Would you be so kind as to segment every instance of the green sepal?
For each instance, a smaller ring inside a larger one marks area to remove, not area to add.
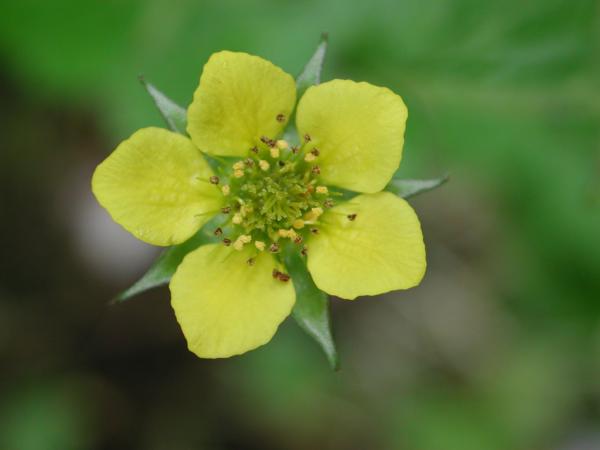
[[[298,251],[297,247],[289,246],[284,249],[283,255],[286,267],[292,279],[296,294],[296,301],[292,315],[301,328],[318,343],[324,352],[333,370],[339,370],[339,360],[332,334],[329,310],[329,300],[327,294],[320,290],[314,283],[303,258]]]
[[[223,219],[217,216],[206,224],[193,236],[184,243],[170,247],[164,250],[141,278],[130,287],[118,295],[114,300],[115,303],[119,303],[148,290],[168,283],[185,256],[202,245],[217,242],[218,238],[214,235],[214,231]]]
[[[307,89],[311,86],[319,84],[321,80],[321,74],[327,50],[328,42],[328,33],[322,33],[319,43],[315,51],[300,73],[296,78],[296,97],[298,102]],[[283,138],[291,144],[296,145],[300,144],[295,124],[295,111],[294,111],[283,134]]]
[[[399,179],[393,178],[386,187],[385,190],[395,194],[403,198],[408,198],[434,189],[442,185],[448,181],[449,177],[450,176],[446,175],[440,178],[420,180],[418,179]]]
[[[153,85],[145,80],[143,76],[139,76],[140,81],[148,93],[153,98],[154,103],[170,130],[187,136],[186,130],[187,126],[187,115],[186,110],[177,104],[160,91]]]

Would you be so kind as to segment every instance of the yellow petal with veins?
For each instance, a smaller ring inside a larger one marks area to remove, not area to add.
[[[240,354],[267,343],[275,333],[279,325],[290,313],[295,301],[295,292],[291,282],[285,283],[273,278],[272,271],[276,264],[272,255],[248,250],[237,251],[218,244],[203,246],[187,255],[177,270],[170,283],[171,303],[190,350],[202,358],[222,358]],[[252,265],[246,263],[250,258],[254,259]]]
[[[297,128],[300,136],[310,135],[309,148],[317,148],[319,152],[319,164],[321,171],[321,178],[324,183],[364,193],[374,193],[383,189],[387,184],[398,167],[401,159],[407,115],[407,109],[402,99],[389,89],[362,82],[358,83],[350,80],[333,80],[309,88],[301,99],[298,105],[296,119]],[[306,155],[307,161],[316,159],[310,153]]]
[[[294,79],[278,67],[261,58],[244,53],[222,51],[212,55],[204,67],[200,80],[200,84],[188,109],[188,123],[187,130],[193,141],[201,150],[214,155],[231,156],[245,156],[252,147],[259,143],[262,135],[272,139],[279,135],[284,128],[295,104],[296,92]]]
[[[217,186],[209,182],[212,172],[199,151],[187,137],[159,128],[143,128],[121,143],[96,169],[92,179],[92,190],[101,205],[106,208],[114,220],[139,239],[154,245],[167,246],[181,243],[193,235],[221,206],[223,198]]]
[[[394,290],[411,288],[419,284],[424,275],[426,267],[425,248],[420,223],[414,211],[405,200],[387,192],[381,192],[376,194],[367,194],[358,196],[325,212],[320,219],[322,224],[319,233],[310,236],[307,245],[309,249],[307,265],[316,285],[327,293],[351,300],[362,295],[375,295]]]

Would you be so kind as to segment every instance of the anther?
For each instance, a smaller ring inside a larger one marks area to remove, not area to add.
[[[250,151],[256,154],[257,154],[259,150],[258,147],[254,146],[255,147],[252,147]]]
[[[305,155],[304,160],[307,162],[311,162],[315,160],[316,158],[316,157],[313,153],[309,153]]]
[[[303,239],[304,238],[300,235],[296,235],[295,239],[294,237],[294,242],[295,244],[299,244],[302,243]]]
[[[325,186],[317,186],[316,189],[316,193],[319,194],[327,194],[328,192],[328,188]]]
[[[312,234],[316,235],[319,234],[319,229],[317,228],[311,228],[310,230]]]
[[[334,204],[333,200],[329,199],[328,199],[324,201],[323,206],[326,208],[331,208],[335,205]]]
[[[218,228],[214,231],[214,235],[217,236],[221,236],[223,233],[222,229],[220,227]]]
[[[293,227],[297,229],[300,229],[304,227],[304,220],[300,219],[296,219],[292,224]]]
[[[287,149],[289,146],[288,142],[285,140],[281,139],[276,141],[276,146],[280,149]]]
[[[276,120],[281,123],[285,121],[286,120],[286,116],[283,114],[279,114],[276,116]]]
[[[269,138],[265,136],[261,136],[260,140],[265,144],[269,146],[270,147],[274,147],[276,144],[274,140],[270,139]]]
[[[353,221],[356,219],[357,215],[358,214],[355,213],[347,215],[348,220]]]
[[[273,278],[277,279],[278,278],[280,273],[281,273],[278,269],[274,268],[276,269],[273,269],[272,274]]]
[[[278,147],[274,147],[270,149],[270,154],[272,158],[279,158],[280,154],[280,150]]]
[[[316,157],[318,157],[320,154],[320,152],[316,147],[312,149],[310,153],[314,155]]]
[[[306,256],[308,252],[308,248],[305,246],[304,246],[301,251],[302,252],[300,252],[302,256]]]
[[[229,214],[231,210],[231,207],[230,206],[226,206],[222,208],[221,211],[224,214]]]
[[[290,275],[286,274],[280,272],[277,278],[280,281],[284,282],[288,282],[290,279]]]
[[[222,193],[226,196],[230,194],[230,186],[228,185],[223,185],[221,188]]]
[[[255,247],[260,251],[264,251],[265,247],[265,243],[261,241],[255,241]]]
[[[250,168],[254,166],[254,160],[250,158],[247,158],[245,161],[245,165]]]
[[[250,266],[254,266],[256,261],[255,260],[254,258],[250,258],[245,262]]]
[[[320,167],[317,165],[316,165],[312,167],[311,172],[314,174],[319,175],[321,172]]]
[[[232,219],[232,222],[235,224],[240,224],[242,221],[242,215],[238,213],[235,213]]]
[[[219,184],[219,177],[217,176],[211,176],[209,179],[210,183],[215,185]]]
[[[311,141],[311,137],[307,132],[304,136],[304,137],[305,142],[309,142]]]
[[[237,162],[232,165],[234,166],[232,166],[234,170],[243,170],[245,166],[243,161],[237,161]]]
[[[261,169],[261,170],[266,171],[269,169],[270,165],[267,161],[263,160],[261,160],[259,161],[259,165]]]
[[[293,146],[292,145],[291,150],[293,154],[297,154],[299,151],[299,147],[295,146]]]
[[[223,240],[223,244],[226,246],[230,246],[232,242],[230,239],[226,238],[224,239]]]
[[[234,173],[234,177],[239,178],[243,177],[244,175],[244,171],[242,170],[235,170]]]
[[[277,253],[279,250],[280,249],[278,244],[276,243],[272,243],[269,248],[269,251],[272,253]]]

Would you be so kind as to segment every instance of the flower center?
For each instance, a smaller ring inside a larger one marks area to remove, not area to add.
[[[310,145],[310,137],[306,135],[302,147],[290,147],[286,141],[262,137],[259,144],[251,149],[247,158],[239,160],[233,164],[231,174],[226,184],[221,184],[221,191],[227,201],[221,211],[228,216],[223,228],[218,228],[214,233],[222,238],[225,245],[232,245],[237,250],[241,250],[250,244],[256,252],[267,251],[278,253],[287,238],[296,245],[304,256],[307,250],[303,243],[307,233],[318,233],[319,219],[325,208],[331,208],[334,203],[327,188],[319,183],[321,171],[317,163],[320,150]],[[213,177],[210,181],[215,184],[219,184],[219,178]],[[250,258],[247,263],[252,264],[254,260]]]

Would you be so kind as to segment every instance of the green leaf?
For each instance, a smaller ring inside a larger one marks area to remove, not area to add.
[[[318,46],[313,55],[307,63],[300,74],[296,78],[297,97],[298,101],[304,93],[309,87],[320,83],[322,69],[327,50],[328,40],[328,34],[323,32]]]
[[[210,221],[192,237],[185,242],[181,244],[167,248],[163,251],[144,275],[129,288],[118,295],[114,300],[115,304],[129,299],[136,295],[155,287],[167,284],[186,255],[200,246],[218,241],[213,232],[219,225],[218,221],[222,221],[222,218],[217,217]]]
[[[404,198],[408,198],[424,192],[432,190],[442,185],[449,180],[449,176],[447,175],[440,178],[423,180],[411,179],[395,179],[394,177],[386,187],[385,190]]]
[[[327,49],[328,41],[328,37],[327,33],[322,33],[320,41],[314,53],[296,79],[296,85],[297,93],[296,97],[298,101],[309,87],[320,83],[322,69]],[[294,111],[284,132],[283,138],[293,145],[299,144],[299,138],[295,126],[295,111]]]
[[[143,76],[140,76],[139,79],[142,84],[153,100],[156,106],[166,123],[169,129],[180,134],[186,135],[187,119],[187,115],[186,110],[171,100],[153,85],[145,80]]]
[[[293,311],[293,316],[299,326],[319,344],[326,355],[333,370],[339,370],[339,360],[332,334],[329,310],[329,302],[327,294],[318,289],[306,267],[305,261],[295,248],[289,247],[285,249],[284,256],[286,267],[292,279],[296,293],[296,302]]]

